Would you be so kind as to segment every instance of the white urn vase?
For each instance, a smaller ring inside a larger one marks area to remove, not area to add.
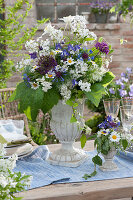
[[[100,165],[100,169],[103,171],[117,171],[118,169],[117,165],[113,162],[113,159],[117,152],[118,151],[114,148],[116,147],[112,147],[108,153],[107,155],[102,154],[104,158],[105,161],[103,163],[101,167]]]
[[[79,138],[80,135],[82,130],[78,127],[77,123],[71,123],[70,120],[72,116],[73,112],[72,107],[68,105],[62,103],[62,101],[59,101],[57,105],[55,105],[52,109],[52,118],[50,124],[51,128],[55,135],[58,140],[59,138],[59,140],[61,144],[61,148],[58,150],[54,152],[50,153],[50,154],[47,160],[50,164],[57,165],[65,166],[70,167],[76,167],[83,163],[87,157],[86,153],[83,150],[79,149],[73,147],[73,144],[76,138]],[[83,115],[83,111],[84,105],[85,104],[81,103],[76,108],[77,112]],[[80,117],[78,117],[78,121],[82,121]],[[81,126],[84,124],[82,123],[81,122],[82,125]]]

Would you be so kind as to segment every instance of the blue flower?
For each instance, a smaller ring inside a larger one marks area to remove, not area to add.
[[[69,51],[73,50],[74,52],[74,48],[70,43],[68,46],[68,51]]]
[[[94,60],[94,56],[93,57],[92,55],[91,60]]]
[[[74,47],[74,51],[78,51],[76,50],[80,49],[80,45],[75,45]]]
[[[91,54],[94,52],[91,50],[88,52]]]
[[[78,84],[78,83],[79,82],[74,79],[72,79],[72,85],[73,87]]]
[[[60,43],[57,43],[55,46],[55,48],[56,50],[61,49],[63,48],[61,47]]]
[[[37,58],[37,54],[38,53],[34,52],[29,54],[31,58],[32,59],[33,59]]]

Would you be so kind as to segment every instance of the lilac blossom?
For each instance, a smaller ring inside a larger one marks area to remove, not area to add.
[[[110,94],[115,94],[115,92],[114,88],[110,88],[109,90]]]
[[[119,80],[116,80],[116,85],[121,85],[122,83],[121,79],[117,79]]]
[[[133,91],[129,91],[129,96],[132,97],[133,97]]]
[[[123,71],[121,74],[121,77],[126,77],[126,75]]]
[[[120,87],[121,85],[121,89],[125,89],[125,87],[124,83],[121,82]]]
[[[103,42],[99,43],[101,42],[97,42],[95,46],[96,48],[97,49],[103,53],[105,53],[107,55],[109,52],[109,47],[107,43]]]
[[[128,78],[122,77],[121,76],[121,80],[127,83],[128,82]]]
[[[133,84],[129,86],[131,92],[133,92]]]
[[[121,97],[123,97],[127,95],[127,91],[122,89],[119,89],[119,93]]]
[[[127,73],[131,74],[132,72],[132,68],[126,68]]]

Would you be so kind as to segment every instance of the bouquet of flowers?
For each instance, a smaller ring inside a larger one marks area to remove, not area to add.
[[[20,111],[25,112],[29,119],[35,120],[40,108],[45,114],[60,100],[70,105],[78,99],[81,99],[85,97],[89,99],[97,106],[103,94],[105,94],[105,87],[113,80],[114,76],[111,72],[110,73],[108,67],[110,60],[110,55],[112,52],[111,45],[107,44],[101,37],[96,43],[97,37],[94,33],[89,31],[86,26],[87,22],[83,16],[69,16],[61,18],[66,24],[59,30],[54,27],[49,23],[44,30],[44,32],[41,37],[37,38],[37,40],[33,40],[27,41],[26,46],[25,44],[26,49],[29,53],[29,58],[23,60],[17,64],[16,69],[19,70],[23,70],[23,82],[19,83],[16,90],[11,99],[12,100],[19,100],[20,104]]]
[[[6,153],[5,148],[5,144],[1,144],[0,142],[0,195],[1,199],[5,200],[12,199],[17,199],[19,198],[15,197],[13,193],[16,193],[24,190],[26,188],[24,187],[29,187],[31,182],[32,177],[28,175],[23,175],[19,172],[15,172],[11,171],[15,168],[16,165],[17,155],[13,154],[10,158],[6,159],[5,160],[4,156]],[[19,199],[21,198],[20,196]]]
[[[105,1],[100,1],[102,0],[98,1],[97,1],[90,3],[91,10],[93,13],[97,13],[102,14],[100,13],[105,13],[109,12],[109,10],[113,7],[113,3]]]
[[[94,164],[95,167],[93,172],[90,174],[85,174],[83,178],[86,179],[96,175],[97,173],[96,169],[96,165],[102,166],[102,160],[100,156],[99,155],[100,153],[106,156],[112,151],[114,151],[119,150],[124,151],[129,147],[130,147],[133,140],[133,136],[131,134],[127,134],[123,133],[119,126],[120,126],[120,120],[119,122],[118,118],[114,118],[111,116],[107,116],[107,117],[99,126],[100,129],[95,136],[95,139],[94,144],[97,150],[97,155],[92,158],[92,160]],[[110,158],[110,164],[111,162],[111,156]]]
[[[107,116],[107,117],[104,122],[103,122],[100,124],[99,125],[100,130],[97,133],[95,141],[95,145],[98,153],[103,153],[101,154],[107,155],[111,148],[114,147],[116,148],[114,149],[119,149],[123,151],[128,147],[131,145],[131,141],[133,138],[131,134],[126,134],[121,132],[123,131],[119,129],[120,123],[120,122],[117,118],[115,119],[114,120],[112,116]]]
[[[112,82],[107,88],[108,92],[108,96],[111,98],[116,97],[114,98],[118,97],[117,98],[129,97],[133,97],[133,82],[132,77],[133,79],[132,75],[133,73],[132,68],[127,68],[125,73],[123,72],[121,73],[121,77],[118,79],[114,81],[112,81]]]

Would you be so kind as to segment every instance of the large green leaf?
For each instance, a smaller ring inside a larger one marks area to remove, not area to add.
[[[40,108],[42,110],[44,114],[50,110],[54,105],[58,103],[59,97],[59,95],[57,91],[53,89],[48,90],[48,92],[43,92],[43,91],[40,86],[37,90],[31,89],[29,86],[28,88],[24,82],[22,82],[17,86],[16,91],[15,91],[10,99],[10,101],[17,100],[19,100],[19,108],[20,112],[21,112],[25,113],[30,120],[35,121]]]
[[[114,78],[115,77],[113,73],[111,72],[107,72],[104,76],[101,82],[99,83],[95,83],[95,84],[91,86],[91,92],[85,92],[86,95],[89,100],[97,107],[98,107],[101,97],[102,99],[103,94],[106,94],[105,88],[108,84],[112,83],[111,82]]]
[[[43,112],[44,113],[46,113],[51,110],[53,106],[57,104],[60,98],[60,96],[58,92],[59,91],[57,91],[53,88],[51,89],[46,92],[44,92],[44,96],[41,109]]]
[[[104,86],[100,83],[95,83],[95,84],[91,86],[91,92],[85,92],[85,94],[89,100],[93,103],[94,103],[95,106],[98,107],[100,100],[101,99],[103,94],[107,94],[106,93]]]
[[[115,77],[115,75],[111,72],[107,72],[104,76],[101,82],[100,83],[105,87],[110,84]]]

